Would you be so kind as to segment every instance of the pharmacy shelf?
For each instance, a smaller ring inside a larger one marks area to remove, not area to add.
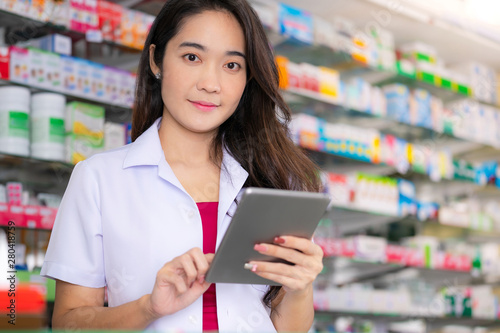
[[[289,88],[283,91],[283,96],[292,109],[298,111],[306,109],[313,110],[314,115],[329,122],[343,122],[360,127],[375,128],[387,134],[391,134],[408,141],[414,141],[446,140],[448,144],[452,141],[457,145],[463,146],[470,143],[478,143],[474,148],[489,147],[497,149],[489,144],[455,136],[424,127],[398,121],[387,116],[383,117],[364,111],[358,110],[344,106],[333,98],[327,96],[320,93],[298,88]],[[313,106],[319,102],[323,106]]]
[[[132,111],[131,107],[109,103],[77,95],[70,94],[57,90],[44,88],[40,87],[36,87],[29,84],[24,83],[16,82],[9,80],[0,79],[0,87],[8,85],[12,85],[29,88],[32,93],[43,92],[48,92],[60,94],[67,97],[67,101],[78,101],[100,105],[106,108],[106,111],[119,114],[124,114],[124,116],[130,115]]]
[[[431,284],[438,286],[445,286],[450,284],[461,285],[467,285],[472,284],[477,278],[473,277],[470,271],[443,269],[437,269],[389,263],[374,262],[339,256],[325,256],[325,269],[331,276],[330,284],[337,286],[343,286],[354,283],[365,282],[377,282],[382,283],[385,279],[385,283],[410,281],[417,279],[422,279]],[[395,274],[392,276],[388,275]]]
[[[437,77],[428,78],[426,74],[420,75],[410,76],[396,70],[383,69],[371,66],[357,59],[350,54],[340,50],[334,50],[328,47],[319,45],[305,45],[296,41],[283,37],[280,39],[271,37],[271,40],[279,40],[274,45],[275,54],[287,57],[289,60],[295,63],[307,63],[316,66],[321,66],[335,69],[339,71],[341,78],[345,80],[354,77],[361,77],[371,84],[377,86],[381,86],[397,82],[402,83],[412,88],[419,88],[427,90],[433,95],[441,99],[446,103],[467,98],[478,102],[479,103],[499,107],[498,105],[483,102],[474,98],[471,94],[470,90],[463,87],[459,89],[455,84],[448,87],[442,84],[441,78]]]
[[[362,172],[355,169],[359,166],[364,169],[370,170],[372,167],[366,167],[367,165],[383,167],[384,173],[381,175],[391,176],[395,176],[415,181],[415,179],[430,181],[429,175],[411,167],[406,173],[399,172],[395,167],[380,163],[376,164],[357,157],[353,155],[346,156],[341,152],[325,151],[306,145],[299,143],[301,147],[312,153],[309,154],[312,159],[316,161],[320,166],[324,168],[326,163],[328,169],[335,170],[335,166],[339,164],[344,166],[350,168],[351,172]],[[478,190],[485,187],[475,183],[472,180],[456,178],[450,180],[442,179],[434,184],[442,183],[447,184],[454,183],[469,184]],[[496,191],[500,194],[500,188],[489,184],[488,189]],[[350,164],[346,161],[353,161],[357,163]],[[380,175],[382,173],[370,172],[376,174]],[[343,172],[336,171],[336,173],[341,173]]]
[[[19,41],[23,41],[44,36],[53,33],[58,33],[69,37],[74,41],[86,40],[86,34],[82,32],[71,30],[65,26],[55,24],[49,21],[41,21],[2,9],[0,9],[0,18],[1,26],[8,29],[6,40],[7,44],[14,44]],[[133,53],[138,55],[142,50],[125,45],[116,42],[103,40],[101,43],[91,43],[93,44],[106,45],[127,53]]]
[[[35,190],[39,192],[45,192],[59,194],[63,193],[69,179],[74,166],[71,164],[63,162],[38,159],[30,157],[20,156],[10,154],[0,153],[0,183],[5,183],[11,181],[18,181],[23,183],[27,188]]]
[[[475,327],[475,326],[488,327],[500,327],[500,319],[485,319],[477,318],[455,317],[440,317],[415,313],[414,314],[380,313],[360,312],[336,310],[332,310],[321,308],[316,308],[315,310],[316,320],[321,321],[329,321],[334,318],[343,317],[352,317],[373,320],[381,320],[395,322],[414,320],[422,320],[426,322],[437,326],[452,325],[461,325]]]

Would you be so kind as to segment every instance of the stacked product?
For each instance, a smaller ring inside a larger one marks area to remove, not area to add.
[[[400,59],[398,63],[398,70],[401,74],[406,75],[439,87],[466,95],[472,95],[471,87],[468,84],[467,77],[461,74],[459,71],[444,67],[443,63],[439,58],[436,50],[433,46],[420,42],[413,42],[401,46],[399,50]]]
[[[324,178],[326,181],[326,188],[332,199],[332,203],[336,206],[366,211],[393,216],[417,215],[417,203],[415,189],[415,185],[411,182],[405,180],[387,177],[357,173],[350,175],[346,175],[330,173],[325,173]]]
[[[69,102],[66,108],[66,161],[75,164],[99,152],[103,151],[104,147],[104,118],[105,112],[104,108],[96,105],[78,102]]]
[[[473,62],[458,65],[454,67],[454,70],[465,76],[467,82],[469,82],[472,89],[472,95],[478,100],[487,103],[494,104],[498,104],[496,73],[494,69],[484,64]]]
[[[342,124],[335,124],[329,123],[322,119],[307,114],[297,114],[292,117],[291,129],[292,137],[295,142],[305,148],[329,153],[371,163],[382,163],[395,167],[401,174],[409,171],[411,166],[415,171],[430,175],[431,179],[438,181],[443,178],[452,179],[454,174],[454,166],[451,154],[444,150],[435,150],[411,144],[406,141],[391,135],[385,135],[376,130],[363,128]]]
[[[126,143],[126,126],[128,125],[122,124],[109,122],[105,122],[104,129],[104,149],[105,151],[118,148],[124,146]]]
[[[48,90],[97,101],[128,107],[133,106],[133,98],[136,76],[135,74],[99,64],[86,60],[31,48],[27,49],[12,46],[9,50],[9,58],[8,71],[4,70],[1,76],[14,82],[26,84]]]
[[[65,127],[64,123],[65,115],[66,98],[63,95],[51,93],[39,93],[32,96],[31,120],[32,124],[31,147],[31,156],[36,158],[60,161],[64,161],[65,157]]]
[[[0,87],[0,116],[0,151],[4,153],[25,156],[29,156],[30,152],[30,119],[30,92],[28,88],[9,86],[4,87]]]
[[[137,49],[142,49],[148,32],[155,17],[145,13],[129,9],[105,0],[69,0],[65,1],[51,0],[26,1],[24,0],[0,0],[0,9],[8,11],[40,21],[44,22],[49,21],[55,24],[64,26],[73,31],[83,33],[99,31],[100,36],[106,40],[111,41]]]

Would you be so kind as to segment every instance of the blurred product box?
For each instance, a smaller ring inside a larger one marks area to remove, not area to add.
[[[279,74],[279,87],[282,89],[287,89],[289,85],[288,72],[288,67],[289,59],[283,56],[276,56],[275,59],[277,66]]]
[[[28,50],[20,48],[14,46],[10,48],[10,61],[9,70],[10,80],[14,82],[26,84],[30,83],[30,56]]]
[[[92,98],[90,93],[91,89],[90,84],[90,72],[91,62],[85,59],[74,58],[75,71],[76,77],[76,89],[74,93],[75,95],[80,96],[87,98]]]
[[[399,208],[398,213],[399,216],[404,216],[411,215],[415,216],[417,212],[416,197],[416,189],[414,183],[402,179],[398,179],[399,204]]]
[[[292,140],[297,144],[304,145],[303,147],[308,147],[312,149],[318,149],[320,144],[319,140],[320,138],[319,133],[319,129],[321,121],[319,118],[309,115],[300,113],[300,114],[292,115],[292,120],[290,124],[290,132],[292,136]]]
[[[121,147],[126,144],[126,128],[124,124],[105,122],[104,129],[104,150],[109,150]]]
[[[110,67],[104,66],[104,99],[112,104],[118,104],[119,100],[119,94],[118,87],[120,80],[120,70]]]
[[[0,46],[0,79],[3,80],[8,80],[10,79],[9,72],[10,52],[10,48],[6,46]]]
[[[405,239],[404,245],[410,248],[414,248],[422,253],[424,257],[424,266],[427,268],[436,268],[434,262],[435,264],[437,254],[439,249],[439,241],[437,238],[429,236],[416,236]]]
[[[284,35],[306,44],[313,44],[314,40],[314,27],[312,15],[307,11],[294,7],[283,4],[279,4],[279,10],[278,14],[280,33]]]
[[[410,124],[417,126],[428,128],[432,128],[431,103],[431,96],[429,92],[423,89],[415,89],[411,91],[410,104]]]
[[[498,99],[497,92],[497,82],[496,84],[497,75],[496,71],[492,68],[481,63],[473,62],[469,62],[454,66],[453,69],[465,76],[472,90],[472,95],[479,100],[488,103],[496,104]]]
[[[399,205],[398,180],[388,177],[363,174],[359,173],[357,176],[356,189],[354,201],[355,207],[365,210],[378,213],[387,214],[391,216],[398,216]]]
[[[314,44],[325,46],[333,49],[335,41],[334,40],[334,32],[332,23],[321,17],[317,16],[313,16],[314,30]]]
[[[66,121],[65,119],[66,132],[69,133],[81,136],[91,137],[96,140],[100,140],[102,141],[104,133],[104,121],[105,109],[101,106],[74,101],[67,104],[66,111]]]
[[[410,108],[410,91],[406,85],[396,83],[391,85],[385,86],[383,88],[386,97],[387,105],[387,116],[398,121],[409,124],[411,123]]]
[[[401,53],[402,58],[410,60],[414,63],[423,62],[431,63],[435,64],[438,59],[438,55],[436,49],[432,46],[428,44],[421,42],[413,42],[411,43],[407,43],[402,45],[399,49]]]
[[[66,135],[66,161],[69,163],[75,164],[88,158],[96,154],[104,151],[104,140],[101,138],[100,140],[94,137],[77,135],[73,134]]]
[[[355,179],[346,175],[330,173],[327,173],[327,177],[328,190],[332,200],[332,203],[339,206],[348,206],[352,205],[355,193]]]
[[[78,102],[71,102],[67,104],[66,117],[67,117],[65,122],[66,126],[66,161],[75,164],[95,154],[103,151],[104,147],[104,108],[99,106]]]
[[[435,131],[439,133],[443,133],[444,131],[444,125],[443,121],[444,115],[443,116],[444,110],[443,101],[435,96],[431,96],[430,106],[431,110],[431,128]]]
[[[380,87],[372,86],[371,88],[371,92],[370,97],[371,95],[370,108],[370,113],[378,117],[386,117],[387,113],[387,104],[385,95],[383,91]]]
[[[71,57],[67,56],[61,56],[61,64],[62,86],[62,92],[71,95],[77,95],[77,82],[76,78],[77,78],[76,58]]]
[[[144,13],[126,8],[123,8],[122,13],[121,25],[120,26],[121,34],[120,43],[127,46],[138,49],[142,49],[149,30],[154,20],[154,16],[149,15]]]
[[[432,220],[436,220],[438,217],[439,208],[439,204],[434,202],[429,202],[417,201],[417,216],[420,221]]]
[[[346,107],[356,110],[364,112],[370,112],[371,106],[371,100],[372,98],[371,93],[372,89],[371,85],[360,77],[356,77],[349,80],[345,83],[345,103]]]
[[[128,144],[132,142],[132,123],[130,122],[126,122],[124,126],[125,126],[126,136],[125,144]]]
[[[317,93],[320,92],[320,68],[307,63],[301,63],[300,65],[301,69],[300,88]]]
[[[383,238],[379,237],[375,237],[362,235],[358,235],[353,237],[354,242],[355,254],[355,258],[360,260],[364,260],[372,262],[386,262],[386,252],[387,240]]]
[[[89,30],[94,30],[98,29],[97,0],[70,0],[70,17],[69,26],[70,30],[72,30],[80,32],[85,33]]]
[[[106,101],[105,97],[104,80],[104,65],[91,62],[89,63],[90,85],[89,98],[98,101]]]
[[[274,32],[279,32],[279,21],[278,17],[279,9],[279,3],[262,0],[251,0],[251,5],[258,15],[260,19],[263,26],[269,29]]]
[[[396,69],[398,73],[398,74],[414,79],[416,79],[416,68],[414,64],[410,61],[406,59],[401,59],[396,61]]]
[[[433,153],[431,149],[427,146],[415,144],[411,144],[411,155],[410,159],[411,163],[411,169],[416,172],[424,174],[428,174],[430,169],[431,157]]]
[[[59,34],[52,34],[40,38],[27,40],[28,41],[17,44],[20,47],[30,47],[38,49],[63,55],[67,55],[70,56],[72,52],[72,41],[70,37]]]
[[[45,51],[33,48],[29,48],[29,53],[28,57],[30,58],[29,69],[30,77],[28,83],[33,86],[55,91],[60,91],[62,83],[61,76],[61,56],[55,53]]]
[[[122,6],[112,2],[104,0],[98,0],[97,7],[99,24],[99,28],[102,34],[103,39],[109,41],[116,42],[120,41],[121,35],[120,27],[122,18],[123,7]]]

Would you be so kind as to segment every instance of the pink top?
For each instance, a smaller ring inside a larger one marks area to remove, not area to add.
[[[217,222],[218,202],[202,202],[197,204],[202,219],[203,235],[203,253],[215,253],[217,229]],[[216,296],[215,284],[212,284],[203,295],[203,331],[218,331]]]

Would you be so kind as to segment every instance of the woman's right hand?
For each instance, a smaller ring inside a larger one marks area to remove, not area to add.
[[[159,318],[166,315],[172,314],[187,307],[197,299],[209,288],[210,284],[204,280],[205,275],[213,259],[214,254],[204,254],[200,248],[194,248],[175,258],[171,261],[167,263],[158,271],[152,293],[149,298],[149,310],[155,318]]]

